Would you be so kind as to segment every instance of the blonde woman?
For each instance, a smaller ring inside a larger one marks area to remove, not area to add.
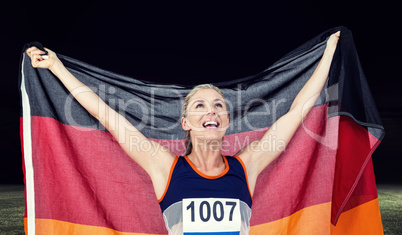
[[[258,175],[275,159],[280,155],[316,101],[327,80],[331,63],[340,34],[339,31],[328,38],[326,48],[320,62],[311,77],[295,98],[288,112],[278,119],[260,140],[254,141],[243,149],[235,156],[224,156],[220,153],[223,138],[230,122],[225,101],[222,92],[215,86],[208,84],[196,86],[186,97],[182,107],[181,126],[187,132],[186,145],[186,155],[179,157],[157,143],[149,140],[120,114],[105,104],[99,96],[72,75],[63,65],[54,52],[46,48],[49,56],[43,57],[44,52],[35,47],[30,48],[25,51],[31,59],[33,67],[48,69],[55,74],[76,99],[87,111],[101,122],[116,139],[128,156],[143,168],[150,176],[156,196],[161,208],[169,234],[179,234],[195,232],[224,232],[228,234],[248,234],[251,211],[252,198]],[[153,146],[146,151],[135,148],[130,148],[130,141],[134,138]],[[278,145],[267,151],[262,144],[274,135]]]

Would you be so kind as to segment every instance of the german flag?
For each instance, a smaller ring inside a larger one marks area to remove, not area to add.
[[[328,81],[318,100],[281,156],[265,169],[259,176],[253,198],[250,234],[383,234],[375,180],[371,155],[383,138],[384,130],[358,58],[351,31],[344,27],[338,27],[326,31],[300,46],[260,73],[228,82],[214,84],[222,89],[230,114],[230,126],[227,130],[221,152],[225,155],[233,155],[246,145],[259,138],[280,117],[287,112],[294,98],[312,74],[324,51],[328,37],[340,29],[341,34],[331,67]],[[149,175],[128,157],[107,130],[78,103],[55,76],[48,70],[32,68],[28,55],[22,52],[20,76],[21,100],[21,133],[26,191],[25,234],[167,234],[164,223]],[[180,126],[180,108],[185,95],[191,90],[189,86],[157,84],[117,74],[62,55],[57,55],[71,73],[97,93],[108,105],[122,114],[147,137],[162,144],[178,156],[183,156],[185,133]],[[132,140],[132,148],[148,148],[142,142]]]

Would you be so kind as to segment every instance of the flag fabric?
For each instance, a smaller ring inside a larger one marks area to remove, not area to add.
[[[226,100],[230,117],[230,124],[223,141],[222,154],[233,155],[246,145],[259,138],[281,116],[287,112],[295,96],[312,74],[324,51],[327,39],[333,33],[341,29],[341,34],[331,67],[328,81],[314,107],[310,112],[281,156],[265,169],[258,178],[253,200],[250,234],[383,234],[371,155],[383,138],[384,130],[361,67],[350,30],[344,27],[338,27],[326,31],[300,46],[260,73],[233,81],[214,84],[222,89]],[[21,62],[20,84],[21,92],[21,140],[22,144],[24,177],[26,189],[25,233],[30,234],[166,234],[163,218],[149,176],[127,156],[109,132],[76,101],[62,84],[49,70],[33,68],[27,55],[23,52]],[[185,133],[180,126],[180,108],[185,95],[191,90],[190,86],[157,84],[110,72],[63,55],[57,55],[69,71],[98,94],[107,104],[123,115],[147,137],[165,146],[178,156],[183,156]],[[134,139],[130,144],[134,148],[147,149],[146,145]]]

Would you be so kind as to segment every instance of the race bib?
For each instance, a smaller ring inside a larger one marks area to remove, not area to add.
[[[192,198],[190,199],[183,199],[183,235],[190,235],[195,234],[199,235],[206,234],[210,235],[212,234],[238,235],[240,232],[241,225],[240,204],[239,199],[215,198]]]

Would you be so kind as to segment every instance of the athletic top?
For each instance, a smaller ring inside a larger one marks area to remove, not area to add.
[[[188,235],[195,234],[199,235],[206,234],[221,234],[230,235],[239,234],[244,235],[248,234],[251,214],[252,197],[249,189],[246,170],[244,165],[239,157],[222,156],[226,166],[222,173],[216,176],[209,176],[202,173],[194,166],[187,156],[183,157],[176,157],[170,171],[170,175],[165,192],[159,201],[167,229],[170,235],[175,234],[183,234]]]

